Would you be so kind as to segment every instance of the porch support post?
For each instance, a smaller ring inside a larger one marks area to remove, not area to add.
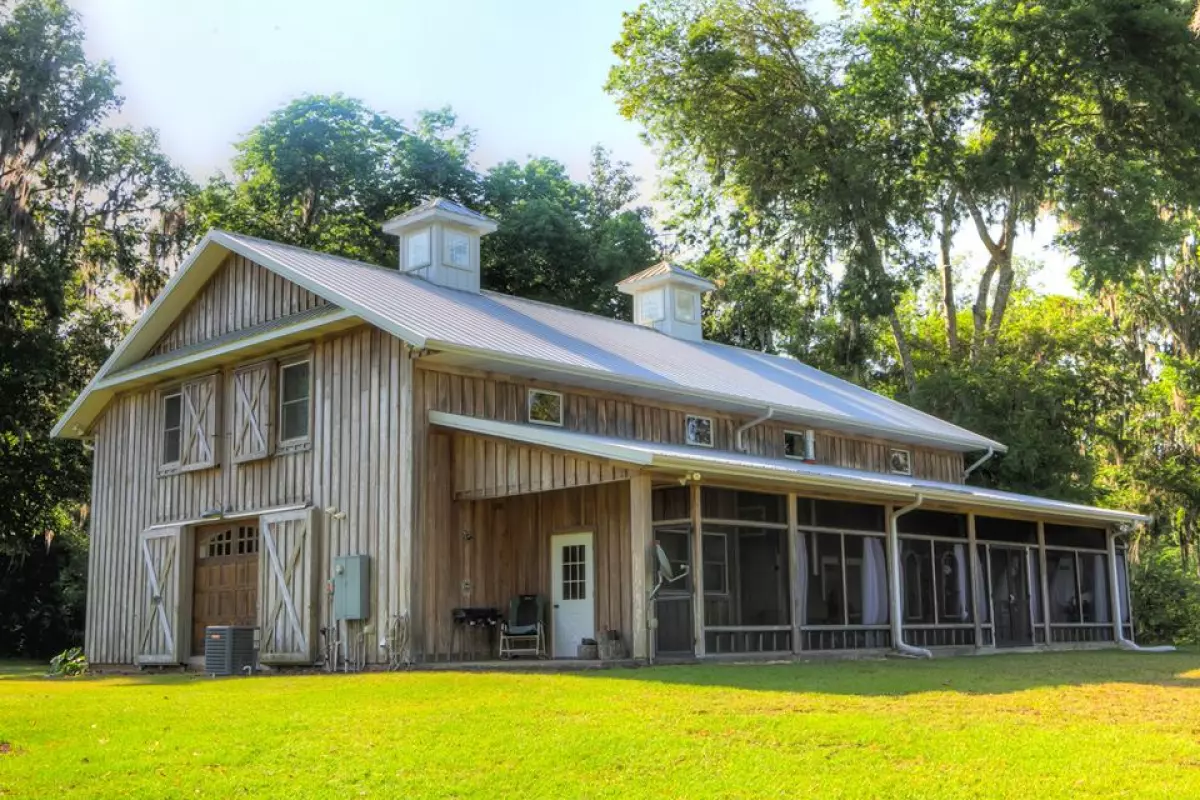
[[[983,646],[982,630],[983,630],[978,599],[978,587],[982,578],[977,556],[978,552],[976,526],[976,517],[974,511],[968,511],[967,518],[969,580],[970,606],[974,623],[976,649]]]
[[[798,522],[797,495],[791,492],[787,496],[787,521],[788,527],[787,542],[789,563],[790,591],[791,644],[792,653],[801,652],[801,641],[800,628],[803,623],[801,616],[802,602],[801,594],[806,576],[800,575],[798,551]]]
[[[1040,586],[1036,589],[1041,592],[1041,606],[1043,614],[1044,642],[1048,647],[1052,642],[1052,634],[1050,618],[1050,607],[1048,587],[1047,560],[1045,537],[1045,524],[1040,519],[1037,523],[1037,532],[1039,567],[1039,580]]]
[[[1109,527],[1106,532],[1108,558],[1109,592],[1111,615],[1114,633],[1114,643],[1121,644],[1123,637],[1121,614],[1121,601],[1119,589],[1118,571],[1116,564],[1116,533],[1114,529]]]
[[[629,480],[630,494],[630,518],[629,522],[631,541],[630,564],[630,583],[632,595],[630,628],[631,632],[630,652],[633,659],[644,660],[652,659],[651,640],[653,633],[648,622],[655,617],[653,610],[648,607],[647,575],[652,541],[652,489],[650,476],[636,475]]]
[[[893,639],[897,636],[897,631],[901,631],[902,638],[902,590],[900,584],[900,571],[898,538],[892,535],[895,506],[887,503],[884,507],[885,517],[885,528],[887,532],[885,539],[885,555],[888,571],[888,601],[889,617]],[[892,641],[892,648],[898,648],[900,642]],[[900,620],[900,625],[896,625],[896,620]]]
[[[692,530],[691,574],[693,590],[693,632],[696,657],[705,656],[703,562],[703,534],[701,518],[701,486],[693,481],[690,485],[690,503]]]

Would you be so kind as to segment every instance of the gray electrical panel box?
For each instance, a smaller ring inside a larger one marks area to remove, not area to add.
[[[333,608],[335,620],[364,620],[369,617],[370,603],[369,556],[365,555],[335,557],[334,562],[333,587]]]

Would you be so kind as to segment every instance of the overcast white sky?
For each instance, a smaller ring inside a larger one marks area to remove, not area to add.
[[[637,126],[622,119],[602,87],[614,58],[610,48],[621,32],[622,13],[637,4],[620,0],[471,0],[456,2],[387,0],[71,0],[84,16],[90,56],[114,61],[126,101],[122,121],[159,130],[165,151],[199,180],[228,165],[232,143],[277,107],[302,94],[342,92],[398,117],[410,120],[416,111],[449,105],[479,134],[478,163],[482,168],[503,160],[541,154],[564,162],[576,178],[584,177],[591,145],[604,144],[642,176],[644,193],[653,193],[655,159],[639,138]],[[1021,254],[1046,261],[1049,267],[1034,281],[1050,291],[1070,291],[1064,259],[1045,248],[1053,231],[1047,223],[1034,241],[1026,237]],[[962,251],[973,264],[982,258],[969,236],[961,236]]]

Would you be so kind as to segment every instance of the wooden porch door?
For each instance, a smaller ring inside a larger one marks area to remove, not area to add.
[[[994,606],[995,641],[996,647],[1012,647],[1032,645],[1033,641],[1030,617],[1029,586],[1026,551],[1022,548],[1004,547],[989,545],[990,553],[992,595]]]
[[[593,534],[588,532],[555,535],[551,537],[551,574],[553,583],[552,632],[553,656],[557,658],[574,658],[582,639],[595,637],[595,591]]]
[[[192,635],[192,653],[199,656],[204,654],[204,628],[213,625],[234,625],[253,626],[257,624],[259,530],[257,524],[251,523],[229,523],[201,528],[196,535]]]

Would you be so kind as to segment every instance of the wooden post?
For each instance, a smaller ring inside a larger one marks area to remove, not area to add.
[[[636,475],[629,480],[630,494],[631,571],[632,612],[630,653],[634,659],[648,659],[652,657],[652,647],[650,640],[653,633],[647,621],[655,617],[653,610],[647,608],[647,576],[652,544],[652,486],[650,476]]]
[[[690,486],[690,506],[692,525],[692,543],[691,574],[693,590],[693,631],[696,657],[705,656],[703,562],[703,534],[701,518],[701,486],[693,482]]]
[[[1040,585],[1037,590],[1041,591],[1044,633],[1044,643],[1049,646],[1052,642],[1052,636],[1050,610],[1050,598],[1048,590],[1047,558],[1046,554],[1044,521],[1038,520],[1037,525],[1037,535],[1039,558]]]
[[[977,548],[976,518],[974,512],[967,512],[967,525],[969,556],[968,558],[970,587],[969,587],[971,607],[975,633],[975,645],[977,649],[983,646],[982,625],[978,600],[978,588],[980,579]],[[993,626],[993,647],[995,629]]]
[[[802,602],[801,594],[805,577],[801,575],[799,569],[798,544],[799,540],[797,498],[796,493],[788,493],[787,498],[787,522],[788,526],[787,541],[789,562],[790,588],[791,601],[790,605],[792,652],[799,653],[801,649],[801,641],[800,628],[803,623],[801,616]]]

